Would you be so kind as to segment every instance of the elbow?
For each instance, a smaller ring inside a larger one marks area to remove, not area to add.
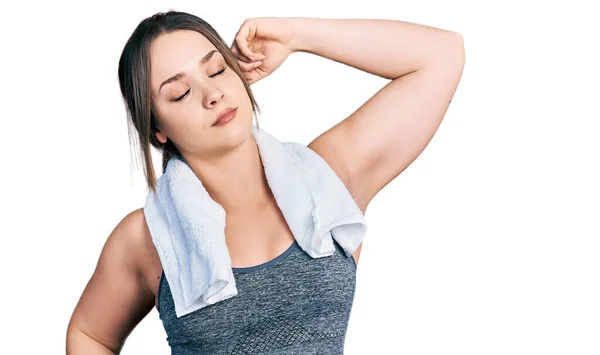
[[[455,68],[460,68],[464,67],[465,59],[464,38],[459,32],[445,31],[443,35],[439,39],[438,43],[435,47],[435,52],[428,56],[428,62],[425,67],[443,67],[448,68],[449,66]]]
[[[460,33],[454,32],[449,32],[449,38],[446,43],[445,49],[442,55],[445,59],[445,62],[452,64],[461,68],[464,67],[465,59],[464,38]]]

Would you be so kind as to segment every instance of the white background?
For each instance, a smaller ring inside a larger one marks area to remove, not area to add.
[[[597,15],[584,1],[561,2],[507,1],[497,2],[453,1],[375,1],[341,5],[321,0],[297,2],[277,1],[143,1],[104,5],[99,2],[31,2],[2,6],[0,84],[2,135],[1,192],[1,331],[0,354],[64,354],[66,329],[71,313],[94,269],[103,244],[115,225],[129,212],[144,205],[146,190],[142,169],[131,170],[125,111],[117,82],[117,61],[127,38],[143,18],[168,9],[191,12],[210,22],[229,44],[245,17],[294,16],[342,18],[386,18],[420,23],[461,33],[465,39],[466,64],[460,85],[437,134],[417,160],[373,199],[366,213],[369,229],[359,262],[356,293],[345,344],[345,354],[600,354],[600,83],[599,23]],[[292,140],[306,144],[355,110],[387,82],[383,79],[310,54],[295,53],[270,77],[252,86],[263,113],[260,126],[283,141]],[[165,331],[154,309],[129,336],[122,354],[169,354]]]

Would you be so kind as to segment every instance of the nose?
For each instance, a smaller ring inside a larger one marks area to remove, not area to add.
[[[206,109],[210,109],[212,108],[222,100],[224,96],[224,92],[220,89],[217,87],[213,86],[209,86],[205,88],[206,92],[206,95],[205,95],[203,104]]]

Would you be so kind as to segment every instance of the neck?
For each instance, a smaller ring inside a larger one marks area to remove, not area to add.
[[[267,183],[257,144],[253,136],[227,154],[211,161],[201,160],[194,158],[186,159],[213,200],[222,206],[228,213],[240,211],[253,210],[263,207],[272,199],[272,193]]]

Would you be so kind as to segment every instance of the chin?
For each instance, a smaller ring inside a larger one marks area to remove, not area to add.
[[[252,135],[252,124],[253,126],[252,114],[248,119],[248,115],[244,115],[242,116],[238,114],[233,120],[229,122],[222,126],[218,126],[212,127],[219,131],[219,135],[224,139],[231,140],[234,145],[240,144],[247,139]]]

